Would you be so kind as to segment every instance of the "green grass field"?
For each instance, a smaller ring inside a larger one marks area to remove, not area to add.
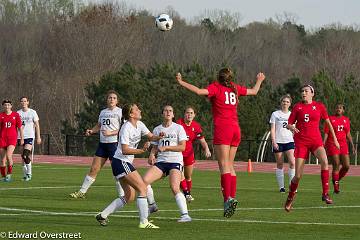
[[[69,199],[69,193],[78,189],[89,167],[42,164],[33,166],[34,176],[32,182],[21,182],[21,168],[18,164],[15,169],[14,181],[9,183],[0,182],[0,238],[9,239],[8,232],[31,233],[37,232],[56,233],[81,233],[81,239],[179,239],[339,239],[360,239],[360,204],[359,177],[346,177],[341,186],[342,193],[333,197],[335,204],[327,207],[321,200],[321,189],[320,176],[314,175],[305,175],[300,185],[298,194],[292,213],[286,213],[282,208],[287,195],[278,193],[274,174],[256,173],[238,173],[238,188],[237,197],[239,201],[238,209],[233,217],[229,219],[222,218],[222,199],[219,186],[219,172],[201,171],[195,171],[193,181],[193,195],[196,199],[189,206],[190,214],[193,219],[192,223],[176,223],[179,213],[174,199],[168,186],[168,179],[162,180],[153,185],[154,192],[160,211],[150,217],[161,229],[138,229],[138,216],[135,203],[131,203],[122,210],[109,217],[110,221],[107,227],[100,227],[94,216],[111,202],[117,196],[110,167],[106,167],[100,173],[95,184],[91,187],[85,200]]]

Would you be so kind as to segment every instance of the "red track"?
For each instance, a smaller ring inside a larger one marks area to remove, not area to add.
[[[58,164],[81,165],[86,165],[90,166],[92,161],[92,157],[68,156],[44,155],[36,155],[34,160],[35,164],[37,163],[52,164]],[[196,169],[213,171],[218,170],[218,166],[216,161],[210,160],[202,160],[196,162],[195,167]],[[274,163],[258,163],[254,162],[256,163],[252,163],[252,168],[254,172],[275,172],[276,164]],[[306,165],[304,171],[305,174],[320,174],[320,165]],[[248,163],[246,162],[235,162],[235,167],[236,171],[246,172]],[[360,176],[360,166],[351,166],[350,170],[348,175],[353,176]],[[134,164],[137,167],[148,167],[146,159],[135,159]],[[14,161],[19,164],[21,161],[20,155],[14,155]],[[109,165],[109,163],[106,164]]]

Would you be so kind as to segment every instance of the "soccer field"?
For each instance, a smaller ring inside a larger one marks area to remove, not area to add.
[[[360,204],[359,177],[346,177],[341,185],[342,192],[338,195],[332,195],[335,203],[329,207],[321,201],[321,188],[320,175],[305,175],[299,186],[299,192],[292,212],[288,213],[283,210],[283,205],[287,195],[278,192],[275,175],[267,173],[238,173],[238,185],[237,198],[239,202],[238,209],[232,218],[226,220],[222,215],[222,197],[220,192],[218,172],[195,170],[193,181],[193,194],[195,201],[188,205],[193,222],[187,223],[176,223],[179,213],[174,198],[168,185],[168,178],[152,185],[160,211],[150,217],[161,229],[138,229],[138,216],[135,203],[130,204],[120,211],[109,217],[110,221],[107,227],[100,226],[94,216],[111,202],[116,196],[116,191],[110,167],[105,167],[99,174],[97,180],[90,189],[86,199],[69,199],[69,193],[78,189],[84,177],[88,170],[87,166],[80,166],[37,164],[34,168],[34,176],[32,181],[28,182],[21,181],[21,165],[16,165],[15,170],[14,181],[9,183],[0,182],[0,238],[10,239],[9,234],[22,233],[37,233],[38,239],[52,233],[80,233],[81,239],[205,239],[342,239],[360,239]]]

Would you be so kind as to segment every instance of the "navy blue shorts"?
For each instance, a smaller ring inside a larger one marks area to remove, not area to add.
[[[175,169],[176,169],[182,172],[183,170],[183,166],[181,164],[177,163],[158,162],[153,165],[155,166],[161,170],[165,176],[168,176],[170,172],[170,170]]]
[[[273,153],[284,152],[286,152],[287,151],[295,148],[294,142],[291,142],[287,143],[278,143],[278,148],[279,146],[278,150],[273,149]]]
[[[95,156],[96,156],[107,159],[108,158],[110,158],[111,159],[114,155],[117,148],[117,143],[102,143],[100,142],[96,151]]]
[[[113,175],[117,178],[115,179],[119,179],[123,177],[136,170],[135,168],[131,163],[120,160],[116,158],[112,158],[111,164]]]
[[[24,140],[24,145],[21,145],[23,146],[27,144],[32,145],[33,145],[33,143],[34,139],[32,138],[27,138],[25,139]],[[20,142],[20,139],[18,139],[18,146],[21,146]]]

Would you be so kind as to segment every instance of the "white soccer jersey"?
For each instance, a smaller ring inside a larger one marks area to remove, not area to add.
[[[181,140],[182,141],[187,140],[187,136],[185,131],[183,127],[182,126],[178,124],[173,122],[169,127],[164,127],[162,124],[154,128],[153,134],[158,136],[161,132],[165,132],[165,136],[160,140],[156,142],[152,142],[155,144],[153,145],[164,146],[177,146]],[[166,152],[158,152],[158,156],[156,162],[181,163],[179,164],[183,165],[183,157],[182,152],[164,151]]]
[[[289,110],[287,114],[281,111],[282,110],[278,110],[274,112],[273,112],[270,119],[270,124],[275,124],[275,142],[278,143],[285,143],[294,142],[293,135],[291,131],[286,128],[288,124],[288,120],[291,113]]]
[[[118,142],[118,137],[117,135],[109,136],[104,136],[102,132],[104,130],[108,130],[112,131],[119,130],[121,122],[122,114],[122,109],[118,107],[115,107],[112,111],[108,108],[104,109],[100,112],[98,121],[101,127],[100,128],[100,142],[103,143],[111,143]]]
[[[23,127],[25,128],[23,130],[24,134],[24,139],[33,138],[34,140],[35,136],[35,127],[34,123],[37,121],[39,121],[39,118],[35,110],[29,108],[26,112],[21,109],[16,112],[20,115]],[[20,139],[20,132],[18,132],[18,139]]]
[[[143,122],[139,121],[138,121],[135,128],[130,122],[125,122],[121,128],[119,142],[116,151],[114,155],[114,158],[116,158],[126,162],[132,163],[134,159],[134,155],[125,155],[122,153],[122,149],[121,144],[125,144],[129,146],[129,148],[136,149],[137,149],[139,143],[141,139],[141,137],[146,135],[150,132]]]

